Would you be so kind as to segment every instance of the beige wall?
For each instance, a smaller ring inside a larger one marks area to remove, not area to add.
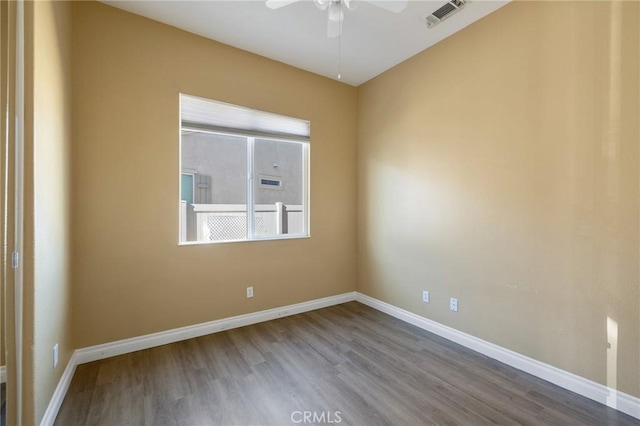
[[[359,95],[358,189],[359,193],[359,291],[486,340],[636,396],[640,396],[639,176],[639,68],[639,4],[628,2],[515,2],[360,87]],[[607,318],[617,322],[618,338],[608,338]],[[459,313],[448,311],[449,296],[459,298]],[[421,304],[421,290],[431,291],[431,304]],[[617,349],[617,358],[607,355]]]
[[[32,81],[32,142],[26,153],[37,161],[27,168],[27,235],[36,250],[25,249],[25,320],[27,348],[25,403],[28,424],[38,422],[72,349],[355,290],[356,286],[356,172],[358,177],[358,290],[436,321],[640,397],[639,180],[639,4],[597,2],[512,4],[357,89],[93,2],[73,3],[73,59],[69,64],[70,22],[66,3],[36,3],[33,9]],[[178,247],[178,95],[182,92],[311,120],[311,239]],[[62,346],[59,368],[51,367],[51,348],[56,341]],[[73,141],[69,161],[70,83],[73,89]],[[68,251],[72,246],[73,308],[70,304]],[[454,314],[447,310],[448,297],[458,297],[461,311]],[[618,324],[618,338],[607,337],[607,318]],[[432,303],[419,303],[422,289],[431,291]],[[254,285],[256,297],[246,300],[243,288]],[[610,343],[618,354],[612,363]],[[74,317],[71,343],[69,315]]]
[[[69,267],[70,257],[70,168],[71,126],[71,6],[65,2],[38,1],[33,3],[33,25],[29,27],[33,32],[33,48],[28,75],[33,79],[27,83],[34,90],[27,97],[31,109],[32,137],[27,139],[28,185],[25,192],[28,199],[27,228],[34,227],[26,233],[25,246],[33,242],[33,264],[25,259],[25,268],[30,270],[25,276],[25,312],[28,318],[25,322],[25,349],[29,361],[25,364],[28,396],[25,401],[24,419],[26,424],[39,423],[73,349],[71,339],[71,283]],[[59,343],[59,365],[54,369],[52,351],[55,343]],[[29,392],[31,384],[33,393]]]
[[[354,88],[94,2],[80,2],[73,5],[73,229],[74,332],[75,348],[92,345],[351,291],[356,289],[356,172],[357,92]],[[311,239],[190,246],[178,246],[178,96],[180,92],[310,120],[312,128],[311,157]],[[245,286],[254,285],[255,298],[245,299]]]

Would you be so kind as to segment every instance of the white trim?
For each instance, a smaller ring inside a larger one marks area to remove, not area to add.
[[[205,335],[319,309],[352,301],[357,301],[399,319],[521,370],[634,417],[640,419],[640,399],[605,386],[509,350],[381,301],[358,292],[351,292],[296,304],[179,328],[80,349],[74,351],[61,378],[42,420],[41,426],[48,426],[53,424],[67,391],[77,365]]]
[[[178,246],[193,246],[200,245],[217,244],[240,243],[253,243],[263,241],[303,239],[308,239],[312,238],[308,235],[298,234],[280,234],[282,235],[273,234],[268,237],[258,238],[250,240],[230,240],[208,241],[191,241],[179,243]]]
[[[24,165],[25,111],[25,6],[23,1],[18,1],[16,5],[16,41],[15,122],[15,132],[14,173],[15,177],[14,202],[14,245],[16,253],[23,254],[24,242],[23,230],[24,226]],[[18,425],[22,425],[23,413],[23,309],[24,290],[23,285],[23,277],[24,261],[14,272],[14,328],[15,360],[13,368],[15,373],[15,381],[12,385],[15,397],[15,418]]]
[[[351,292],[272,309],[222,319],[127,339],[89,347],[76,350],[77,363],[81,364],[154,347],[185,340],[192,338],[284,317],[344,303],[355,300],[356,296],[355,292]]]
[[[255,137],[246,137],[247,155],[247,170],[248,174],[246,184],[246,195],[247,193],[246,206],[247,211],[246,214],[246,232],[247,230],[246,239],[251,240],[255,238],[255,213],[254,186],[255,167],[254,163],[255,157]],[[200,239],[200,235],[198,235],[198,239]]]
[[[54,424],[57,415],[67,393],[69,387],[77,366],[78,365],[77,360],[76,351],[71,356],[55,390],[43,417],[40,423],[41,426],[49,426]]]
[[[232,212],[247,212],[247,204],[192,204],[195,212],[207,212],[211,213]],[[257,212],[275,212],[276,208],[275,204],[255,204],[253,209]],[[287,204],[287,209],[289,212],[296,211],[294,212],[303,211],[303,205]]]
[[[361,293],[356,293],[356,301],[456,343],[554,384],[634,417],[640,419],[640,399],[552,366],[454,329]]]
[[[6,365],[2,365],[1,367],[0,365],[0,383],[6,383]]]
[[[302,159],[304,182],[305,183],[302,187],[303,193],[302,201],[303,213],[303,233],[307,236],[311,237],[310,230],[311,217],[310,200],[311,181],[310,164],[310,144],[303,144],[302,149],[303,147]]]

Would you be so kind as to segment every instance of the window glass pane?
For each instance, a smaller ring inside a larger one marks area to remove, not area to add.
[[[254,205],[254,232],[257,237],[272,236],[284,234],[304,234],[304,180],[303,143],[279,141],[263,139],[255,139],[254,150],[254,176],[253,183]]]
[[[187,228],[182,241],[222,241],[245,240],[247,235],[247,138],[200,132],[182,131],[181,173],[193,173],[194,197],[192,206],[180,206],[187,210],[180,216],[186,218],[185,223],[181,228]]]

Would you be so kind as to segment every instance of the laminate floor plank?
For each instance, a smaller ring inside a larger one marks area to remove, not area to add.
[[[335,424],[358,426],[397,425],[640,425],[640,421],[563,389],[358,303],[351,302],[340,305],[140,351],[78,366],[55,423],[59,426],[111,426],[130,425],[175,426]]]
[[[446,380],[421,370],[416,370],[413,366],[405,364],[402,357],[389,357],[386,353],[379,351],[373,351],[369,348],[362,346],[359,352],[350,353],[353,364],[361,366],[362,370],[367,372],[367,376],[375,376],[375,380],[386,383],[387,391],[382,394],[389,398],[389,389],[404,389],[413,399],[412,404],[420,406],[422,399],[428,400],[432,405],[439,404],[441,413],[446,413],[446,418],[440,421],[448,420],[452,417],[451,413],[458,413],[451,419],[460,424],[509,424],[514,423],[491,408],[478,401],[473,400]],[[387,376],[390,371],[395,380],[389,383]],[[406,396],[395,403],[407,400]],[[357,361],[354,356],[360,356]]]

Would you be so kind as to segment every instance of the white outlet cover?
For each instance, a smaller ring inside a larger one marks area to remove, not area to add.
[[[423,291],[422,294],[422,301],[425,303],[429,303],[430,301],[430,296],[428,291]]]
[[[58,344],[56,343],[53,348],[53,365],[54,369],[58,364],[59,358],[59,352],[58,348],[59,348]]]
[[[458,311],[458,300],[455,298],[451,298],[450,301],[450,310],[456,312]]]
[[[246,292],[247,295],[245,296],[248,298],[252,298],[253,296],[253,287],[247,287]]]

